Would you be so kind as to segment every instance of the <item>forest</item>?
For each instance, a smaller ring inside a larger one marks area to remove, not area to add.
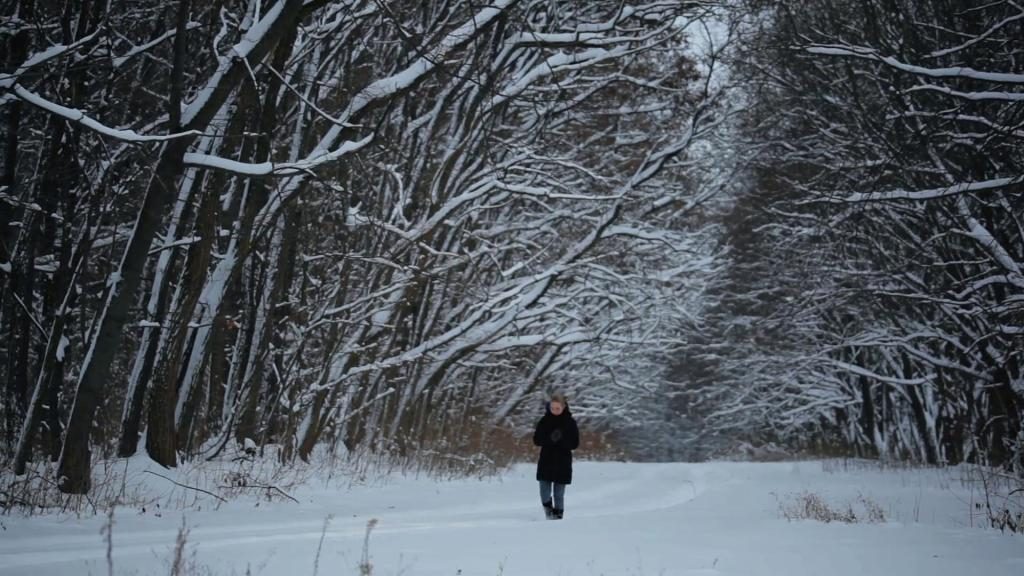
[[[0,96],[0,414],[0,465],[14,475],[45,474],[66,494],[88,493],[97,461],[142,453],[164,466],[216,458],[226,450],[272,448],[282,464],[307,459],[318,449],[356,459],[389,458],[444,468],[469,460],[493,466],[532,425],[548,392],[565,391],[582,426],[634,459],[704,459],[747,445],[933,464],[977,463],[1024,476],[1024,5],[1011,0],[719,0],[626,2],[591,0],[2,0]]]

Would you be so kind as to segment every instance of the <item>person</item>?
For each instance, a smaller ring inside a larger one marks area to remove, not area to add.
[[[546,413],[537,424],[533,439],[535,445],[541,447],[537,468],[536,478],[539,483],[542,504],[547,519],[562,519],[564,514],[564,495],[566,486],[572,483],[572,451],[579,447],[579,433],[577,424],[572,416],[565,396],[559,393],[551,394],[550,400],[546,405]]]

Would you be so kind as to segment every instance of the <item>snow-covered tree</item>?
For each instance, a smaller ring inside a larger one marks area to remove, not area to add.
[[[455,448],[479,427],[515,421],[552,385],[572,391],[582,413],[606,422],[627,410],[638,395],[656,395],[664,358],[684,340],[679,328],[692,322],[702,281],[714,268],[708,226],[692,216],[729,178],[728,170],[709,170],[708,151],[732,116],[713,58],[699,66],[692,43],[715,4],[523,1],[472,2],[273,0],[198,2],[69,2],[57,7],[17,2],[3,32],[8,54],[0,81],[5,119],[2,292],[4,405],[7,455],[20,471],[39,448],[59,462],[59,484],[67,492],[87,492],[92,451],[133,455],[144,430],[146,453],[168,467],[183,457],[213,456],[232,441],[280,444],[284,458],[306,457],[318,443],[343,443],[350,449],[413,455],[432,448]]]
[[[782,406],[767,426],[804,444],[824,434],[854,448],[886,457],[909,457],[929,462],[979,461],[1022,470],[1024,393],[1021,332],[1024,247],[1022,139],[1020,128],[1024,12],[1015,3],[999,2],[973,7],[947,2],[849,2],[839,0],[804,3],[773,2],[759,15],[744,57],[755,106],[746,130],[763,148],[747,204],[760,203],[760,224],[749,228],[770,252],[791,254],[776,271],[760,269],[760,284],[780,289],[806,279],[800,300],[790,291],[770,296],[753,327],[779,326],[789,333],[790,353],[778,349],[777,341],[762,348],[772,369],[747,378],[729,378],[738,386],[707,390],[724,397],[711,416],[724,428],[744,424],[743,409]],[[740,359],[730,350],[726,366],[743,366],[753,355]],[[769,294],[749,289],[744,297]]]

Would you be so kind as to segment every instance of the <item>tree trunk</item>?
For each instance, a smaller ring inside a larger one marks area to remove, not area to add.
[[[79,243],[66,277],[59,280],[64,290],[64,295],[54,317],[32,399],[29,404],[14,458],[15,474],[23,474],[30,456],[31,446],[44,401],[49,403],[50,407],[47,411],[47,422],[52,443],[56,441],[54,435],[60,433],[60,423],[56,416],[58,394],[61,382],[57,375],[61,372],[56,368],[62,363],[66,345],[65,335],[66,323],[78,293],[76,282],[78,274],[86,258],[91,241],[89,234],[94,218],[90,218],[90,222],[85,228],[85,233]]]
[[[875,441],[877,435],[876,416],[872,394],[872,388],[870,380],[863,376],[858,376],[861,399],[861,407],[860,422],[863,434],[866,440],[866,446],[874,446],[876,449],[873,455],[881,456],[877,449],[877,445]]]
[[[208,188],[205,192],[197,213],[196,234],[201,240],[191,244],[180,282],[183,297],[179,308],[172,312],[171,320],[166,328],[170,333],[164,356],[158,362],[159,368],[154,372],[153,385],[150,391],[146,441],[147,454],[157,462],[168,467],[175,467],[178,442],[174,418],[178,395],[178,380],[185,344],[192,329],[190,325],[208,271],[216,233],[217,191]]]
[[[7,128],[3,180],[0,185],[7,188],[4,193],[13,199],[17,199],[20,193],[18,185],[19,137],[23,105],[18,99],[7,104]],[[9,224],[17,218],[13,204],[5,201],[0,201],[0,264],[11,263],[11,250],[14,240],[13,229]],[[29,29],[22,29],[17,32],[11,40],[3,70],[13,72],[26,60],[31,39]],[[19,0],[17,9],[19,18],[24,22],[30,22],[34,19],[35,7],[35,0]]]

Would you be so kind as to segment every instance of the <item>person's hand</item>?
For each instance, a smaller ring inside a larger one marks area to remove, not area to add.
[[[553,430],[550,436],[551,441],[555,443],[559,442],[562,437],[562,433],[561,429],[556,429],[554,430]]]

